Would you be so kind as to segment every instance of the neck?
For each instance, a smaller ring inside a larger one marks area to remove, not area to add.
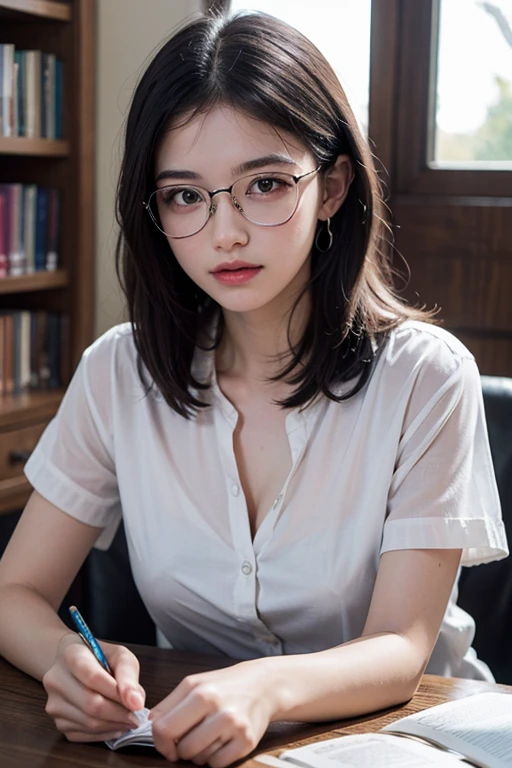
[[[274,313],[271,307],[265,307],[254,312],[242,313],[224,311],[225,326],[222,339],[216,355],[216,365],[218,373],[247,380],[265,380],[279,372],[290,356],[289,338],[294,345],[298,342],[304,330],[310,310],[310,299],[307,294],[302,300],[293,316],[288,337],[289,313],[283,316],[282,312]]]

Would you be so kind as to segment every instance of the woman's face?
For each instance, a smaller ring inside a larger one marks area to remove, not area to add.
[[[332,215],[328,209],[329,196],[326,181],[319,173],[313,173],[298,182],[299,201],[294,216],[279,226],[261,226],[248,220],[235,207],[229,194],[221,193],[214,196],[216,209],[204,227],[197,233],[180,239],[167,238],[178,262],[191,279],[226,311],[248,313],[270,308],[285,313],[309,277],[311,249],[318,219]],[[211,191],[229,187],[241,177],[257,174],[255,184],[250,186],[246,198],[253,207],[273,206],[280,197],[279,185],[272,181],[272,174],[289,174],[297,176],[314,170],[317,164],[310,152],[294,138],[228,107],[221,106],[167,133],[157,151],[155,169],[156,186],[179,185],[179,191],[171,197],[173,213],[183,222],[195,216],[194,209],[199,198],[194,191],[185,191],[190,184]]]

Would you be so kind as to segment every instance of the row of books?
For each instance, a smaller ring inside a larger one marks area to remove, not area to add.
[[[44,270],[54,271],[58,266],[58,261],[60,222],[60,202],[59,191],[55,188],[40,187],[34,184],[24,185],[16,184],[0,184],[0,279],[10,276],[18,276]]]
[[[2,43],[0,47],[0,136],[9,137],[18,136],[30,138],[40,138],[57,139],[62,138],[62,103],[63,81],[63,62],[51,53],[46,53],[39,50],[19,50],[11,43]]]
[[[34,311],[0,311],[0,395],[19,394],[30,389],[41,389],[58,388],[65,382],[68,344],[69,322],[67,314]]]

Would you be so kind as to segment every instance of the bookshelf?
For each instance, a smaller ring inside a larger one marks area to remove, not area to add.
[[[68,287],[69,283],[69,278],[68,271],[63,269],[58,269],[53,272],[44,272],[4,278],[0,280],[0,296],[13,293],[15,294]]]
[[[71,21],[72,15],[71,3],[66,0],[6,0],[0,4],[5,11],[16,11],[37,17],[63,21]]]
[[[59,268],[52,272],[45,271],[0,279],[0,308],[10,310],[22,309],[64,313],[69,316],[69,327],[64,354],[64,386],[68,382],[85,347],[92,341],[93,328],[94,246],[94,147],[95,0],[0,0],[0,43],[14,43],[17,49],[36,50],[54,54],[63,61],[63,139],[51,140],[42,138],[0,137],[0,183],[34,184],[59,188],[61,202]],[[23,475],[23,465],[49,420],[55,414],[63,394],[63,390],[28,390],[18,395],[0,395],[0,514],[18,510],[24,505],[30,493],[30,488]]]
[[[0,137],[0,154],[49,157],[68,157],[70,154],[70,149],[69,142],[62,140],[36,139],[30,139],[22,137],[12,137],[8,138]]]

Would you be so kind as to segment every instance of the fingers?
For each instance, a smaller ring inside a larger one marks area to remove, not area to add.
[[[184,678],[178,686],[167,696],[164,699],[151,709],[150,715],[150,719],[156,719],[175,709],[181,702],[185,700],[194,689],[193,676]]]
[[[117,701],[129,711],[135,711],[143,708],[145,700],[145,691],[139,683],[140,665],[134,654],[125,647],[102,642],[100,644],[112,670],[113,676],[104,670],[87,648],[80,642],[67,645],[62,652],[64,662],[71,673],[82,685],[101,694],[106,698]]]
[[[156,722],[164,719],[166,729],[177,741],[207,716],[221,709],[221,698],[217,686],[198,675],[184,678],[176,689],[171,692],[168,696],[151,710],[150,719]],[[165,726],[163,721],[160,726]]]
[[[156,749],[171,762],[182,759],[191,761],[198,765],[208,764],[213,768],[221,768],[245,756],[255,748],[269,722],[268,705],[253,684],[254,673],[252,667],[243,675],[224,670],[186,677],[171,694],[152,709],[150,715],[153,725],[153,737]]]
[[[153,738],[156,749],[170,761],[175,761],[182,757],[186,759],[177,748],[178,741],[183,737],[187,738],[186,733],[192,729],[197,738],[197,728],[193,728],[201,723],[207,712],[206,708],[201,706],[200,702],[187,697],[184,701],[169,710],[160,708],[151,710],[151,714]],[[218,733],[200,742],[199,750],[195,744],[189,755],[195,755],[200,749],[208,747]],[[172,694],[162,702],[167,704],[172,699]]]
[[[60,715],[55,718],[56,727],[67,735],[71,732],[79,732],[85,735],[95,736],[99,740],[102,734],[106,732],[123,734],[127,732],[131,727],[122,722],[110,721],[96,718],[87,715],[78,709],[70,705],[62,710]]]
[[[214,755],[221,749],[226,745],[223,739],[219,737],[206,749],[201,752],[192,758],[192,762],[196,765],[202,766],[210,762]]]
[[[106,741],[119,738],[126,731],[103,731],[93,734],[74,729],[78,728],[76,723],[66,721],[62,721],[62,725],[57,725],[57,727],[65,736],[68,741],[75,742],[86,742],[88,743],[100,741]]]
[[[179,759],[188,760],[198,765],[208,764],[213,767],[220,768],[246,755],[255,748],[257,741],[251,734],[251,729],[243,720],[232,711],[222,711],[205,718],[182,737],[178,740],[175,734],[174,725],[172,720],[174,713],[167,716],[162,716],[153,721],[153,738],[156,749],[169,760],[174,762]]]
[[[48,694],[46,709],[47,713],[56,720],[60,718],[70,719],[80,724],[84,730],[90,727],[96,730],[96,726],[89,723],[105,722],[110,729],[113,723],[115,728],[125,730],[137,726],[138,722],[136,717],[119,704],[106,699],[102,695],[81,686],[78,682],[71,679],[63,690],[57,685],[50,683],[45,686]]]
[[[65,679],[70,675],[83,686],[99,693],[106,698],[116,701],[121,702],[115,678],[108,674],[94,657],[90,650],[81,641],[67,645],[62,652],[62,663],[55,665],[45,677],[46,679],[51,673],[55,676]]]
[[[136,711],[144,708],[145,698],[145,692],[139,681],[140,666],[138,660],[134,654],[126,648],[122,646],[111,646],[105,642],[102,646],[111,667],[117,683],[117,689],[121,703],[130,711]]]
[[[58,729],[70,740],[104,740],[106,733],[110,739],[116,734],[121,734],[138,725],[138,720],[131,710],[140,708],[140,701],[144,702],[144,692],[138,681],[139,663],[128,650],[119,646],[102,644],[108,660],[115,674],[119,674],[123,690],[121,694],[116,678],[106,672],[80,640],[76,642],[68,638],[59,649],[56,663],[43,678],[43,684],[48,694],[46,710],[54,720]]]
[[[230,737],[223,729],[222,716],[217,714],[204,719],[199,726],[183,736],[177,743],[177,749],[179,757],[185,760],[191,760],[204,753],[212,753],[212,749],[215,744],[217,749],[228,741]],[[153,726],[153,734],[156,726],[157,733],[166,731],[166,718],[160,718]]]
[[[249,749],[244,749],[240,744],[237,739],[234,739],[222,746],[209,756],[207,762],[211,768],[224,768],[239,759],[246,756],[251,750]],[[203,763],[197,763],[198,765]]]
[[[203,765],[207,762],[211,767],[219,768],[245,756],[255,748],[257,741],[253,736],[250,725],[232,711],[223,711],[203,720],[199,727],[194,729],[177,743],[176,747],[179,758],[191,761],[198,765]]]

